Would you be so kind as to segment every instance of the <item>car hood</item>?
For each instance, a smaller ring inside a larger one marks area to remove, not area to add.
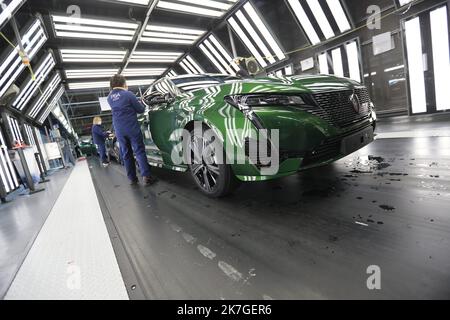
[[[362,85],[355,81],[345,78],[341,78],[333,76],[317,75],[304,75],[300,76],[251,79],[242,80],[244,87],[250,86],[251,87],[250,91],[255,92],[264,92],[273,90],[276,92],[292,91],[296,92],[298,91],[312,93],[330,91],[349,90]]]
[[[187,94],[187,97],[194,97],[201,98],[215,92],[214,97],[220,97],[220,93],[224,95],[255,94],[262,93],[315,93],[332,91],[351,90],[362,85],[357,82],[350,79],[323,75],[301,75],[303,76],[281,77],[273,77],[237,80],[238,81],[228,81],[223,84],[197,90]]]

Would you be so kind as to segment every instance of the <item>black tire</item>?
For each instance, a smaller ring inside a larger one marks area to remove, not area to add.
[[[194,181],[201,191],[203,193],[209,197],[216,198],[225,197],[231,193],[239,186],[239,182],[229,164],[220,164],[206,165],[205,163],[201,165],[197,164],[189,164],[190,173]],[[190,141],[192,142],[194,138],[194,128],[190,132]],[[209,129],[205,124],[203,127],[203,132]],[[206,184],[205,181],[209,181]],[[185,143],[185,148],[187,148]]]

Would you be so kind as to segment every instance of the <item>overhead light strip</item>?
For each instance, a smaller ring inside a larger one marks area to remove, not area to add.
[[[7,22],[25,1],[26,0],[13,0],[8,3],[9,4],[4,4],[5,1],[1,1],[5,7],[4,10],[1,6],[0,8],[0,29],[3,25],[3,24]]]
[[[39,88],[39,86],[43,83],[55,66],[56,64],[54,57],[52,53],[48,53],[41,61],[38,67],[35,71],[35,77],[34,81],[30,75],[28,80],[25,84],[20,90],[19,95],[15,99],[12,104],[13,107],[21,111],[22,111],[27,104],[30,100],[35,94]]]
[[[54,92],[61,81],[61,79],[60,75],[57,71],[48,83],[44,90],[42,95],[40,95],[32,106],[27,113],[27,116],[33,119],[35,119],[38,115],[53,92]]]
[[[220,18],[227,12],[231,9],[238,0],[180,0],[176,1],[170,0],[160,0],[157,5],[158,8],[161,9],[179,12],[189,14],[211,17],[212,18]]]
[[[96,82],[77,82],[69,83],[68,85],[70,90],[96,89],[107,88],[111,87],[109,81],[98,81]],[[137,86],[151,85],[155,80],[156,79],[145,79],[141,80],[128,80],[126,84],[130,87]]]
[[[261,66],[261,67],[265,68],[270,65],[272,65],[279,61],[284,60],[286,56],[270,31],[250,1],[244,5],[243,10],[239,10],[227,21],[231,26],[238,36],[243,42]]]
[[[198,30],[181,27],[170,27],[158,25],[147,25],[146,30],[141,38],[141,41],[146,42],[162,43],[177,44],[182,44],[191,45],[195,43],[206,31],[202,30]]]
[[[450,90],[449,90],[447,80],[450,73],[450,56],[448,31],[447,8],[448,7],[444,6],[430,12],[431,33],[432,41],[435,85],[436,101],[436,108],[438,111],[450,109]]]
[[[174,70],[171,70],[168,74],[169,78],[173,78],[178,76],[178,72],[177,74]]]
[[[316,45],[326,40],[348,31],[351,30],[351,26],[349,18],[345,11],[341,0],[328,0],[324,1],[314,0],[287,0],[288,3],[311,44]],[[331,16],[327,17],[324,10],[325,6],[331,12]],[[334,21],[338,29],[334,30],[331,21]],[[307,10],[304,8],[308,8],[312,12],[312,16],[307,14]]]
[[[119,62],[123,61],[127,52],[120,50],[95,50],[73,49],[60,49],[60,53],[63,63],[77,62],[84,63],[82,62],[91,63],[97,62],[98,63]]]
[[[65,16],[51,15],[56,37],[80,38],[85,39],[109,40],[132,41],[139,26],[137,23],[130,23],[96,19],[77,18]]]
[[[16,48],[12,49],[0,66],[0,97],[4,94],[14,82],[25,68],[25,67],[18,53],[20,49],[18,45]],[[36,54],[47,40],[47,37],[44,31],[41,20],[37,19],[22,37],[22,42],[30,60],[33,59]]]
[[[65,91],[64,86],[60,86],[59,90],[57,92],[51,100],[44,112],[42,114],[38,121],[38,123],[42,124],[47,118],[51,111],[53,111],[55,107],[56,107],[58,103]]]
[[[176,62],[183,53],[181,52],[169,52],[147,51],[135,51],[130,58],[130,62],[137,63],[172,63]]]
[[[405,22],[405,28],[407,53],[409,76],[410,91],[412,114],[422,113],[427,111],[427,105],[423,59],[423,52],[421,32],[421,22],[419,16]]]

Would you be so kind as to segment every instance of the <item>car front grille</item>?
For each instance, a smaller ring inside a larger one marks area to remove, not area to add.
[[[341,128],[345,128],[359,122],[366,120],[370,115],[371,110],[370,103],[371,102],[367,88],[359,88],[354,90],[335,91],[313,94],[312,96],[318,107],[326,112],[326,116],[322,113],[316,115],[336,126]],[[360,108],[359,112],[356,112],[350,98],[353,93],[355,93],[359,99],[360,103]]]
[[[313,150],[307,153],[303,161],[302,166],[308,166],[327,161],[339,157],[341,154],[341,145],[343,139],[350,136],[371,126],[371,123],[368,121],[359,126],[352,130],[346,132],[340,135],[329,138],[325,140],[318,146]]]

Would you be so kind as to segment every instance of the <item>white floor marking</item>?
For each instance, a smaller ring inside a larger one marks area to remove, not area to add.
[[[182,228],[175,224],[171,224],[171,228],[174,229],[172,230],[178,233],[180,233],[182,230]]]
[[[219,261],[218,266],[228,277],[234,281],[238,282],[239,281],[242,279],[242,274],[238,271],[232,266],[223,261]]]
[[[187,233],[183,233],[182,235],[186,242],[190,244],[194,244],[196,242],[196,238],[191,235]]]
[[[102,214],[88,167],[87,161],[77,163],[42,229],[26,258],[7,294],[5,299],[22,299],[65,300],[80,299],[84,300],[104,299],[127,300],[128,295],[119,268]]]
[[[408,131],[390,132],[386,132],[378,133],[377,135],[377,139],[383,139],[406,138],[411,138],[434,137],[450,137],[450,130],[448,129],[437,129],[435,130],[424,130]]]
[[[361,222],[355,221],[355,223],[359,225],[368,227],[370,225]]]
[[[198,245],[197,248],[200,252],[202,255],[211,260],[212,260],[216,257],[216,253],[213,252],[213,251],[206,247],[202,245]]]

